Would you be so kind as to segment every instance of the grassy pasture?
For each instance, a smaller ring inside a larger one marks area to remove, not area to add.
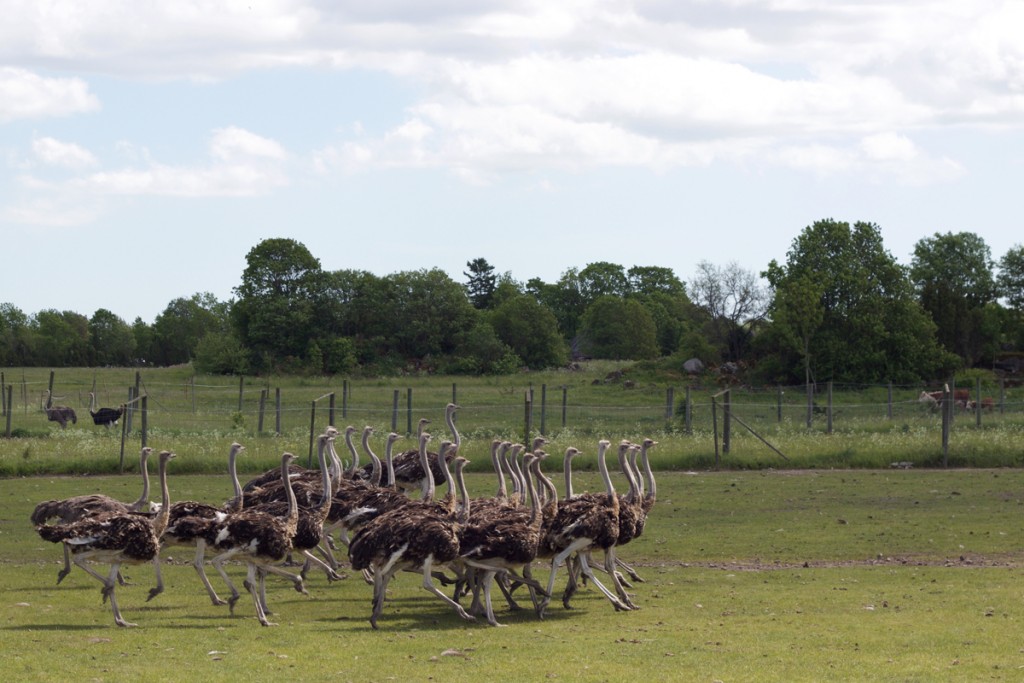
[[[338,426],[370,424],[377,430],[372,442],[379,454],[389,429],[408,434],[421,416],[431,419],[434,432],[443,431],[443,406],[454,397],[461,406],[457,421],[464,438],[463,454],[473,460],[470,471],[485,472],[489,467],[486,449],[493,438],[525,439],[525,396],[533,390],[532,435],[542,431],[553,441],[547,450],[557,453],[570,445],[590,450],[599,438],[656,438],[661,444],[653,456],[658,470],[804,468],[888,468],[892,462],[911,462],[920,467],[1011,467],[1024,465],[1024,389],[984,385],[981,392],[1003,400],[998,410],[980,416],[961,412],[954,423],[948,454],[942,451],[940,417],[916,400],[921,387],[894,387],[890,402],[888,387],[850,388],[833,392],[832,434],[828,432],[826,415],[816,412],[810,430],[806,425],[806,397],[801,387],[748,389],[733,392],[732,409],[737,418],[755,429],[760,439],[734,420],[729,453],[716,452],[711,399],[719,386],[690,386],[690,432],[686,432],[685,401],[688,380],[650,380],[629,364],[594,362],[573,371],[566,370],[501,377],[459,378],[432,377],[364,379],[346,381],[326,378],[272,377],[243,378],[194,377],[188,367],[141,370],[140,390],[147,397],[148,444],[171,448],[184,457],[178,466],[194,473],[222,473],[229,444],[236,439],[247,446],[242,472],[261,471],[275,465],[284,449],[311,460],[310,429],[320,431],[330,418],[328,393],[335,393],[334,421]],[[11,439],[0,439],[0,477],[45,474],[100,474],[132,469],[140,444],[142,415],[135,413],[123,452],[119,432],[94,426],[88,414],[89,392],[95,386],[101,405],[115,406],[126,400],[137,373],[131,369],[62,369],[55,372],[54,395],[79,413],[79,422],[65,430],[46,420],[41,408],[50,375],[47,369],[4,369],[4,381],[12,387]],[[276,395],[281,392],[280,433],[276,433]],[[261,393],[265,391],[263,429],[259,429]],[[762,438],[784,453],[786,460],[764,444]]]
[[[96,491],[131,500],[138,492],[136,476],[37,477],[0,480],[0,629],[5,650],[3,670],[15,680],[236,680],[252,674],[347,681],[427,680],[624,680],[641,674],[653,680],[733,681],[776,680],[1019,680],[1024,663],[1020,517],[1024,503],[1024,471],[1013,469],[957,470],[664,472],[658,476],[659,500],[643,537],[620,551],[648,580],[633,588],[640,611],[617,614],[594,589],[583,590],[569,612],[553,602],[546,620],[497,608],[505,629],[464,623],[408,575],[394,581],[378,632],[368,628],[370,588],[355,576],[329,586],[320,574],[309,579],[310,598],[299,595],[280,582],[271,582],[269,598],[278,628],[260,628],[245,598],[232,616],[210,605],[190,565],[188,552],[174,551],[165,569],[166,593],[145,603],[153,572],[149,567],[131,567],[132,586],[118,590],[123,613],[141,628],[117,629],[95,582],[77,569],[58,587],[59,548],[41,541],[27,522],[32,507],[42,499]],[[172,498],[218,501],[228,494],[226,477],[181,475],[181,457],[171,463]],[[469,484],[479,495],[493,490],[492,477],[473,475]],[[576,486],[594,490],[599,484],[593,472],[580,472]]]

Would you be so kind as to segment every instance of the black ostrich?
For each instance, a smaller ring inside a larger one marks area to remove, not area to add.
[[[94,392],[90,392],[90,405],[89,412],[95,424],[105,426],[108,430],[112,425],[116,425],[118,421],[122,416],[126,407],[123,403],[118,409],[106,407],[96,408],[96,398]]]

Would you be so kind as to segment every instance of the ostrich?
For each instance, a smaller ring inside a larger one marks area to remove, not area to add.
[[[518,581],[527,584],[536,605],[536,590],[543,590],[538,583],[515,573],[517,569],[525,569],[536,557],[541,537],[542,523],[541,503],[532,478],[527,475],[527,484],[530,503],[530,511],[510,507],[486,509],[480,512],[474,506],[467,522],[460,532],[460,559],[464,565],[476,572],[477,584],[474,588],[474,606],[479,605],[479,593],[482,586],[487,621],[493,626],[501,626],[495,617],[491,597],[491,587],[496,575],[513,574]],[[541,456],[531,453],[523,458],[528,469],[535,460],[539,460]],[[459,489],[465,489],[461,468],[457,468]]]
[[[77,424],[77,416],[75,412],[71,407],[60,405],[51,405],[52,397],[48,390],[46,393],[46,402],[44,408],[48,421],[57,422],[62,429],[66,429],[68,420],[73,424]]]
[[[618,447],[618,460],[620,468],[628,482],[629,490],[627,494],[617,494],[619,506],[619,524],[618,535],[613,548],[605,549],[606,557],[604,569],[610,573],[614,571],[613,579],[620,598],[625,605],[632,609],[637,609],[627,594],[618,586],[631,587],[615,569],[616,565],[626,568],[628,572],[635,576],[635,572],[617,557],[615,549],[628,543],[642,533],[642,523],[643,512],[639,485],[634,477],[628,458],[636,450],[641,448],[624,439]],[[583,555],[590,559],[590,548],[579,552],[569,560],[569,582],[563,597],[563,605],[568,609],[570,600],[577,588],[577,576]],[[583,494],[585,498],[594,499],[594,494]],[[613,553],[614,559],[608,560],[607,553]]]
[[[82,495],[60,500],[43,501],[36,506],[30,518],[33,525],[37,526],[45,524],[50,520],[56,518],[59,524],[64,525],[101,514],[139,512],[148,504],[150,487],[147,463],[152,451],[151,447],[143,447],[140,452],[140,471],[142,476],[143,488],[139,499],[132,503],[125,503],[101,494]],[[64,558],[64,567],[58,572],[57,585],[71,572],[71,563],[70,550],[68,544],[63,544]],[[118,575],[119,581],[123,583],[123,579]]]
[[[121,404],[117,409],[106,407],[96,408],[97,402],[96,397],[94,392],[89,392],[90,398],[90,403],[89,412],[93,420],[95,425],[101,425],[109,429],[112,425],[116,425],[118,421],[122,416],[126,408],[126,404]]]
[[[476,621],[460,605],[437,589],[432,580],[432,570],[435,564],[447,564],[458,559],[460,546],[458,535],[460,526],[469,516],[469,500],[463,491],[463,508],[458,519],[451,510],[437,504],[413,502],[379,516],[356,533],[349,546],[349,558],[355,570],[372,569],[374,578],[373,607],[370,622],[374,630],[383,608],[388,582],[399,569],[422,572],[424,588],[452,607],[461,618],[471,621]],[[420,436],[418,449],[425,474],[424,495],[425,501],[432,500],[434,491],[434,480],[427,454],[427,444],[431,437],[425,433]],[[455,458],[457,470],[467,462],[461,458]],[[444,471],[450,482],[448,471],[444,466]]]
[[[177,501],[171,507],[168,524],[161,538],[163,546],[195,547],[196,551],[193,566],[207,591],[213,606],[229,604],[217,595],[205,572],[204,562],[207,543],[202,531],[205,526],[193,523],[195,518],[213,521],[223,521],[229,513],[239,511],[242,499],[242,490],[237,476],[236,459],[245,447],[236,442],[230,446],[228,468],[236,497],[221,507],[192,501]],[[150,599],[163,590],[162,582],[151,595]],[[237,600],[237,590],[232,597]]]
[[[424,480],[424,471],[422,467],[417,449],[411,449],[398,454],[394,457],[395,480],[398,487],[406,491],[422,489]],[[452,442],[454,446],[451,458],[457,452],[461,445],[461,437],[455,425],[455,413],[460,407],[453,403],[447,403],[445,410],[445,422],[452,435]],[[428,453],[429,462],[435,481],[443,475],[435,453]],[[421,427],[425,423],[421,419]]]
[[[606,551],[606,562],[614,562],[613,548],[619,533],[619,500],[615,492],[605,461],[605,454],[610,444],[608,440],[600,440],[598,446],[598,467],[605,485],[605,493],[561,501],[554,517],[546,528],[541,552],[552,557],[550,574],[546,594],[537,610],[542,617],[553,590],[558,566],[574,553],[578,554],[581,571],[609,600],[617,610],[630,610],[629,606],[597,580],[590,567],[586,554],[580,552],[595,547]],[[614,576],[614,564],[610,573],[615,584],[617,593],[623,593]]]
[[[251,495],[264,495],[257,493],[262,489],[268,487],[280,487],[282,484],[279,467],[275,466],[246,482],[242,488],[247,497]],[[299,465],[291,464],[289,468],[289,475],[292,479],[303,478],[319,482],[320,474],[318,470],[311,470]],[[335,436],[340,433],[334,426],[328,426],[323,434],[330,436]],[[285,497],[282,488],[279,499],[284,501]],[[341,476],[331,468],[334,476]]]
[[[298,504],[292,489],[289,466],[296,457],[286,451],[281,458],[280,476],[285,487],[288,503],[286,516],[279,516],[262,507],[246,509],[230,514],[222,522],[207,522],[206,535],[207,543],[220,553],[210,561],[227,583],[231,584],[223,567],[225,562],[236,557],[246,562],[248,569],[245,585],[253,599],[257,617],[263,627],[275,625],[267,620],[264,602],[261,597],[265,571],[280,573],[275,564],[283,561],[292,548],[292,539],[296,533],[299,516]],[[299,580],[296,584],[296,590],[306,593]]]
[[[116,578],[122,563],[137,564],[154,560],[160,551],[159,536],[167,524],[170,506],[167,478],[167,463],[175,455],[169,451],[161,451],[159,459],[159,474],[161,490],[161,509],[154,519],[133,513],[117,512],[87,518],[68,524],[50,526],[42,525],[37,527],[37,531],[44,540],[52,542],[62,542],[71,546],[74,563],[103,584],[102,594],[105,602],[109,596],[116,625],[123,627],[137,626],[125,620],[120,613],[115,592],[117,584]],[[85,564],[89,560],[110,563],[110,573],[105,577]]]

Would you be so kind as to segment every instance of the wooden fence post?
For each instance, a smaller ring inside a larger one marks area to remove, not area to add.
[[[827,386],[827,434],[833,434],[833,381],[829,379]]]
[[[407,433],[411,435],[412,433],[413,407],[413,391],[411,387],[407,389],[406,403],[407,401]]]
[[[777,404],[776,408],[777,418],[777,422],[781,423],[783,418],[783,396],[784,392],[781,385],[777,387],[777,393],[776,400]]]
[[[532,429],[532,388],[525,393],[524,408],[524,438],[523,442],[529,449],[530,440],[530,436]]]
[[[684,429],[687,434],[692,434],[692,409],[691,390],[691,386],[687,385],[685,392],[684,421]]]
[[[982,423],[982,404],[981,381],[981,377],[976,377],[976,384],[974,404],[976,420],[976,426],[980,427]]]
[[[142,395],[140,403],[141,407],[141,446],[143,447],[147,446],[148,440],[148,394]]]
[[[282,432],[282,399],[280,386],[275,389],[275,432],[279,437]]]
[[[887,418],[891,420],[893,416],[893,385],[891,379],[888,383],[887,400]]]
[[[731,441],[731,390],[727,390],[722,394],[724,395],[723,406],[723,445],[722,452],[725,456],[730,453]]]
[[[342,417],[344,421],[347,417],[347,410],[348,390],[349,386],[347,378],[346,380],[343,380],[342,401]]]
[[[562,389],[561,421],[562,429],[565,430],[567,423],[567,386],[563,384]]]
[[[541,391],[540,425],[540,436],[546,436],[546,384],[542,384]]]
[[[814,402],[813,398],[814,392],[814,386],[812,383],[808,382],[806,386],[806,399],[807,403],[806,408],[806,428],[811,430],[813,421],[813,408]]]
[[[269,390],[266,388],[261,389],[258,411],[258,419],[257,434],[258,436],[262,434],[264,426],[265,408]]]
[[[52,405],[53,396],[53,392],[55,377],[55,371],[51,370],[49,374],[48,393],[45,408],[50,408]]]
[[[308,456],[307,469],[312,469],[312,464],[314,435],[316,427],[316,410],[317,400],[313,400],[311,403],[311,411],[309,435]]]
[[[716,397],[712,395],[711,399],[712,419],[714,439],[715,466],[716,470],[721,468],[720,467],[719,442],[718,437],[717,403]]]
[[[941,432],[943,459],[943,467],[948,467],[948,453],[950,432],[953,410],[953,394],[948,384],[944,386],[941,410],[942,414],[942,428]]]
[[[334,426],[335,424],[336,398],[335,392],[331,392],[329,398],[329,425]]]
[[[5,433],[7,438],[11,438],[12,428],[12,421],[13,409],[9,409],[6,415],[6,429]],[[13,385],[8,385],[6,394],[8,406],[13,406],[12,402],[13,398]]]
[[[395,389],[393,392],[392,408],[391,431],[397,432],[397,427],[399,403],[399,390]]]

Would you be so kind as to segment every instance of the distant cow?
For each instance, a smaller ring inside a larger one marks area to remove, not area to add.
[[[922,391],[919,396],[919,402],[927,405],[933,409],[937,409],[939,402],[944,398],[944,391]],[[952,395],[955,405],[961,409],[968,409],[971,403],[970,392],[968,389],[955,389]]]
[[[990,397],[983,397],[981,400],[981,409],[987,412],[990,412],[994,411],[995,405],[994,399]],[[968,401],[967,406],[967,410],[975,410],[977,407],[977,401]]]

